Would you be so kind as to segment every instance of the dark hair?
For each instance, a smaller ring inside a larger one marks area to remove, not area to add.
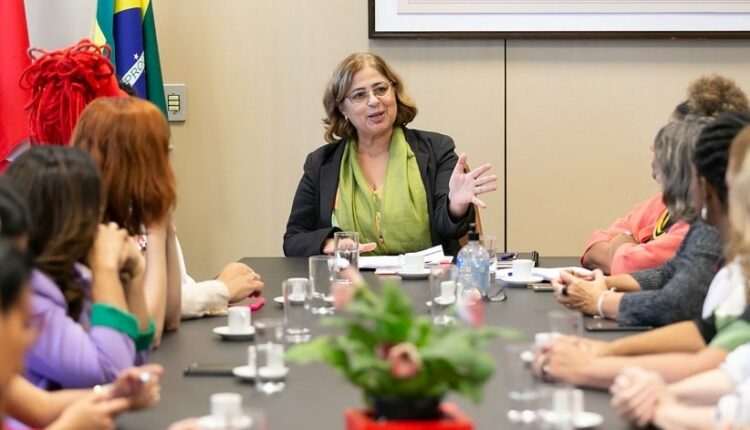
[[[81,311],[85,294],[76,274],[75,263],[83,261],[93,244],[102,211],[102,189],[100,175],[91,157],[82,149],[47,146],[37,146],[28,150],[10,165],[6,174],[26,200],[29,210],[32,228],[29,237],[29,251],[35,267],[53,279],[65,296],[70,317],[77,319]]]
[[[23,199],[12,185],[9,179],[4,176],[0,176],[0,236],[7,237],[16,237],[28,233],[30,224],[28,209]]]
[[[10,310],[18,301],[29,275],[30,269],[30,263],[23,253],[14,246],[5,238],[0,238],[0,313],[4,314]]]
[[[746,125],[750,124],[750,112],[729,111],[719,115],[714,122],[704,127],[697,142],[693,159],[693,163],[699,176],[704,178],[714,189],[722,205],[727,208],[727,185],[725,179],[731,143],[735,137]]]
[[[690,106],[688,101],[683,101],[675,107],[672,115],[675,120],[681,120],[691,113]]]

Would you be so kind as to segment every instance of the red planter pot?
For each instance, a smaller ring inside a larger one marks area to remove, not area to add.
[[[440,409],[443,414],[443,418],[438,420],[430,421],[374,421],[371,414],[368,411],[356,409],[347,409],[345,413],[346,425],[346,430],[473,430],[474,426],[470,419],[458,409],[456,405],[449,403],[442,403]]]

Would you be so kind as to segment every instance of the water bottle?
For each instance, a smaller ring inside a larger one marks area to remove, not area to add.
[[[458,269],[458,282],[462,297],[474,290],[478,291],[486,299],[490,284],[490,257],[488,252],[481,244],[479,240],[479,235],[476,231],[475,223],[471,223],[469,228],[468,237],[468,243],[459,252],[456,259],[456,265]]]

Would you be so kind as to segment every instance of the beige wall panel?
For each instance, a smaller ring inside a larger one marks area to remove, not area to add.
[[[509,41],[507,54],[508,224],[509,247],[520,250],[537,249],[544,255],[579,255],[590,231],[606,226],[618,216],[623,215],[637,202],[648,197],[658,190],[650,175],[650,143],[676,104],[684,99],[688,83],[701,74],[715,72],[734,78],[745,90],[750,88],[750,41]]]
[[[371,49],[384,55],[400,71],[422,110],[413,126],[450,134],[461,149],[469,153],[472,165],[486,159],[502,165],[502,42],[372,42],[368,41],[366,1],[322,0],[239,1],[231,0],[208,2],[195,0],[169,1],[154,1],[164,73],[166,83],[186,83],[188,92],[187,123],[171,127],[176,150],[172,158],[178,181],[177,225],[191,274],[203,278],[214,275],[226,262],[246,256],[282,256],[281,241],[305,155],[322,144],[322,91],[336,63],[351,52]],[[486,212],[493,230],[502,226],[502,196],[498,193],[487,199],[492,208]]]

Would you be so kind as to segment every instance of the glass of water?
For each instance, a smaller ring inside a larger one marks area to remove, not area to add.
[[[334,278],[334,265],[335,261],[333,257],[325,255],[310,256],[308,260],[309,266],[309,277],[311,285],[312,294],[312,298],[310,306],[311,312],[316,315],[329,315],[334,313],[333,301],[333,297],[331,293],[331,288]]]
[[[529,351],[533,351],[533,345],[524,342],[507,344],[505,348],[504,373],[505,385],[508,397],[508,405],[507,418],[514,428],[530,427],[537,419],[539,389],[533,376],[528,361],[524,358],[529,355]]]
[[[282,293],[284,300],[284,322],[286,329],[286,340],[291,343],[307,342],[311,336],[309,309],[309,305],[312,295],[311,284],[308,278],[289,278],[282,283]]]
[[[256,378],[255,387],[260,393],[268,395],[282,392],[284,390],[286,377],[288,373],[288,369],[285,365],[284,334],[284,325],[282,319],[272,318],[257,319],[254,324],[256,331],[254,338],[256,353],[255,362]]]
[[[334,245],[335,267],[336,271],[339,272],[348,267],[358,272],[359,248],[359,232],[334,232]]]

